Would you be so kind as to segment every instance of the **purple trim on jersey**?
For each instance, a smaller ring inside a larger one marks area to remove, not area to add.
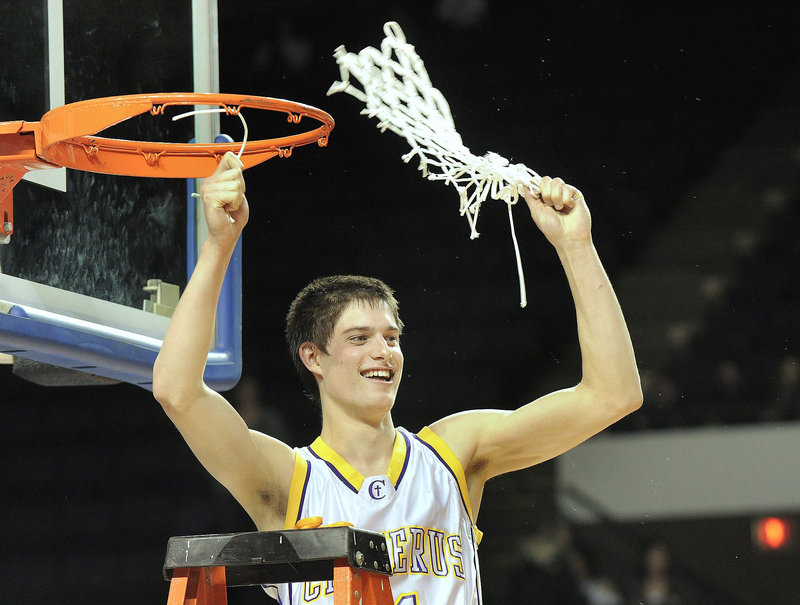
[[[401,482],[408,467],[409,462],[411,455],[411,445],[409,440],[406,434],[402,431],[398,431],[404,439],[406,443],[406,454],[402,469],[398,477],[397,481],[395,485],[395,489],[398,489]]]
[[[324,462],[334,474],[334,475],[340,479],[342,483],[355,493],[358,494],[359,490],[354,487],[336,468],[334,465],[329,462],[318,455],[311,447],[312,446],[307,446],[307,448],[312,455],[318,459]]]
[[[454,472],[433,446],[421,439],[417,434],[412,435],[423,445],[429,449],[453,477],[465,512],[469,519],[469,510],[460,489],[458,479]],[[482,603],[482,596],[480,588],[480,578],[478,569],[477,548],[473,549],[473,566],[475,575],[475,579],[479,604]],[[472,522],[470,524],[470,532],[473,544],[477,544],[477,542]]]
[[[472,537],[473,542],[476,546],[473,550],[473,566],[474,570],[476,587],[476,591],[478,598],[478,605],[481,605],[482,601],[482,589],[479,569],[478,566],[477,542],[474,530],[474,526],[471,525],[470,530]]]
[[[301,518],[303,506],[305,500],[308,484],[309,486],[310,477],[312,470],[311,465],[306,461],[307,467],[307,471],[306,476],[302,490],[298,507],[297,516],[295,523],[297,523]]]

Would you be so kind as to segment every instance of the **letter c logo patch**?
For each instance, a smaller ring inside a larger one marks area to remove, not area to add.
[[[380,500],[386,497],[385,484],[385,479],[376,479],[369,484],[368,488],[368,492],[370,496],[373,500]]]

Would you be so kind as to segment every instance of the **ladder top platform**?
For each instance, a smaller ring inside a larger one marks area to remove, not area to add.
[[[224,566],[227,586],[239,586],[317,580],[332,580],[334,575],[334,560],[346,559],[352,568],[391,576],[391,565],[385,539],[380,533],[345,526],[309,529],[173,537],[169,539],[163,570],[165,580],[171,580],[174,570],[187,568]]]

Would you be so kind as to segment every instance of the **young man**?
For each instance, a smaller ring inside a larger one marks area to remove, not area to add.
[[[641,406],[641,390],[631,342],[619,305],[592,243],[590,215],[581,192],[558,179],[542,178],[539,191],[526,191],[525,198],[535,223],[555,248],[566,273],[575,304],[583,372],[579,385],[546,395],[515,410],[469,410],[439,420],[415,434],[393,426],[391,412],[402,375],[403,356],[399,341],[402,326],[392,292],[380,281],[349,276],[317,280],[302,291],[289,310],[287,336],[298,367],[313,381],[323,413],[320,437],[310,446],[297,451],[270,436],[250,430],[228,402],[203,383],[204,362],[211,343],[217,299],[229,259],[249,215],[240,161],[232,154],[226,154],[214,174],[203,183],[202,194],[209,232],[190,281],[175,312],[154,368],[154,394],[203,466],[233,494],[261,531],[292,527],[300,517],[321,516],[326,523],[343,521],[385,533],[393,563],[392,587],[396,603],[404,605],[472,604],[481,602],[477,552],[479,534],[474,526],[486,480],[554,458]],[[280,603],[332,603],[332,587],[322,582],[280,586]]]

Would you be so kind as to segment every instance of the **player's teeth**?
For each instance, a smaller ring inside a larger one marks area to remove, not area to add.
[[[366,372],[364,375],[369,378],[382,378],[388,380],[390,376],[388,372],[376,371],[372,371],[370,372]]]

